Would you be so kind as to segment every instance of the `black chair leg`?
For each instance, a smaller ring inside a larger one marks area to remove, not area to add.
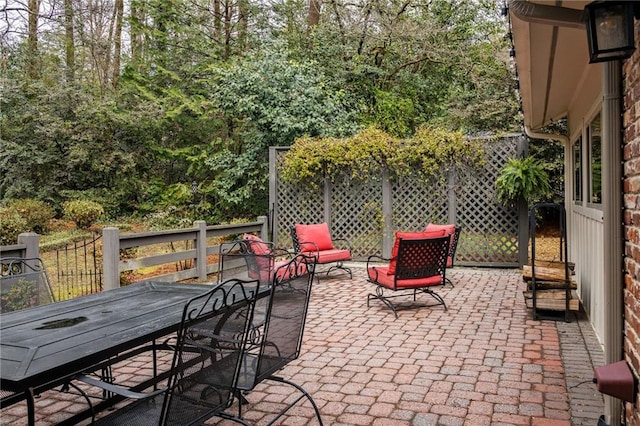
[[[320,426],[323,426],[321,415],[319,409],[310,394],[300,386],[282,377],[278,376],[271,376],[267,379],[282,383],[287,384],[295,388],[302,393],[297,399],[292,402],[284,409],[267,425],[271,425],[275,423],[280,417],[305,397],[311,404],[314,410],[315,414]]]

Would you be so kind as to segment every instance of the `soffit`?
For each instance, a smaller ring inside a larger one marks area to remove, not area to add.
[[[585,88],[585,82],[594,80],[587,78],[590,73],[600,71],[598,64],[588,64],[588,47],[585,29],[555,26],[546,24],[526,22],[510,12],[511,25],[514,45],[516,53],[515,59],[522,103],[525,125],[536,130],[568,115],[580,90],[597,90],[597,88]],[[582,10],[589,1],[552,1],[536,0],[531,3],[570,8]]]

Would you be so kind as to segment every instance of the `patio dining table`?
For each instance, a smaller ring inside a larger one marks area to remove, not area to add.
[[[68,382],[79,373],[96,371],[140,347],[153,342],[151,348],[155,348],[155,341],[178,330],[181,322],[183,307],[188,300],[211,289],[211,285],[152,282],[143,282],[112,290],[51,304],[0,315],[0,390],[21,394],[28,404],[28,424],[35,425],[35,412],[34,395]],[[91,409],[68,420],[69,424],[91,416]],[[112,405],[113,401],[103,401],[97,409]],[[143,383],[147,387],[154,383]]]

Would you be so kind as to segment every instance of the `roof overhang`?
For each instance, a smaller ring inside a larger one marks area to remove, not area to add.
[[[585,89],[591,92],[598,89],[593,83],[601,81],[592,74],[601,72],[599,64],[589,64],[589,58],[586,28],[581,24],[564,23],[559,20],[546,19],[557,11],[561,15],[562,10],[573,9],[581,12],[590,1],[562,1],[536,0],[527,2],[511,0],[509,9],[515,54],[515,59],[525,125],[534,130],[544,127],[555,121],[568,116],[572,108],[585,99],[581,95]],[[536,5],[541,5],[545,10],[542,18],[538,16],[532,17]],[[578,15],[577,11],[569,15]]]

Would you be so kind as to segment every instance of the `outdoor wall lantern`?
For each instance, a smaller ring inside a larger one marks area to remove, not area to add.
[[[635,50],[634,31],[634,16],[639,17],[640,8],[633,1],[595,1],[585,6],[585,13],[590,59],[590,63],[618,60],[630,57]]]

